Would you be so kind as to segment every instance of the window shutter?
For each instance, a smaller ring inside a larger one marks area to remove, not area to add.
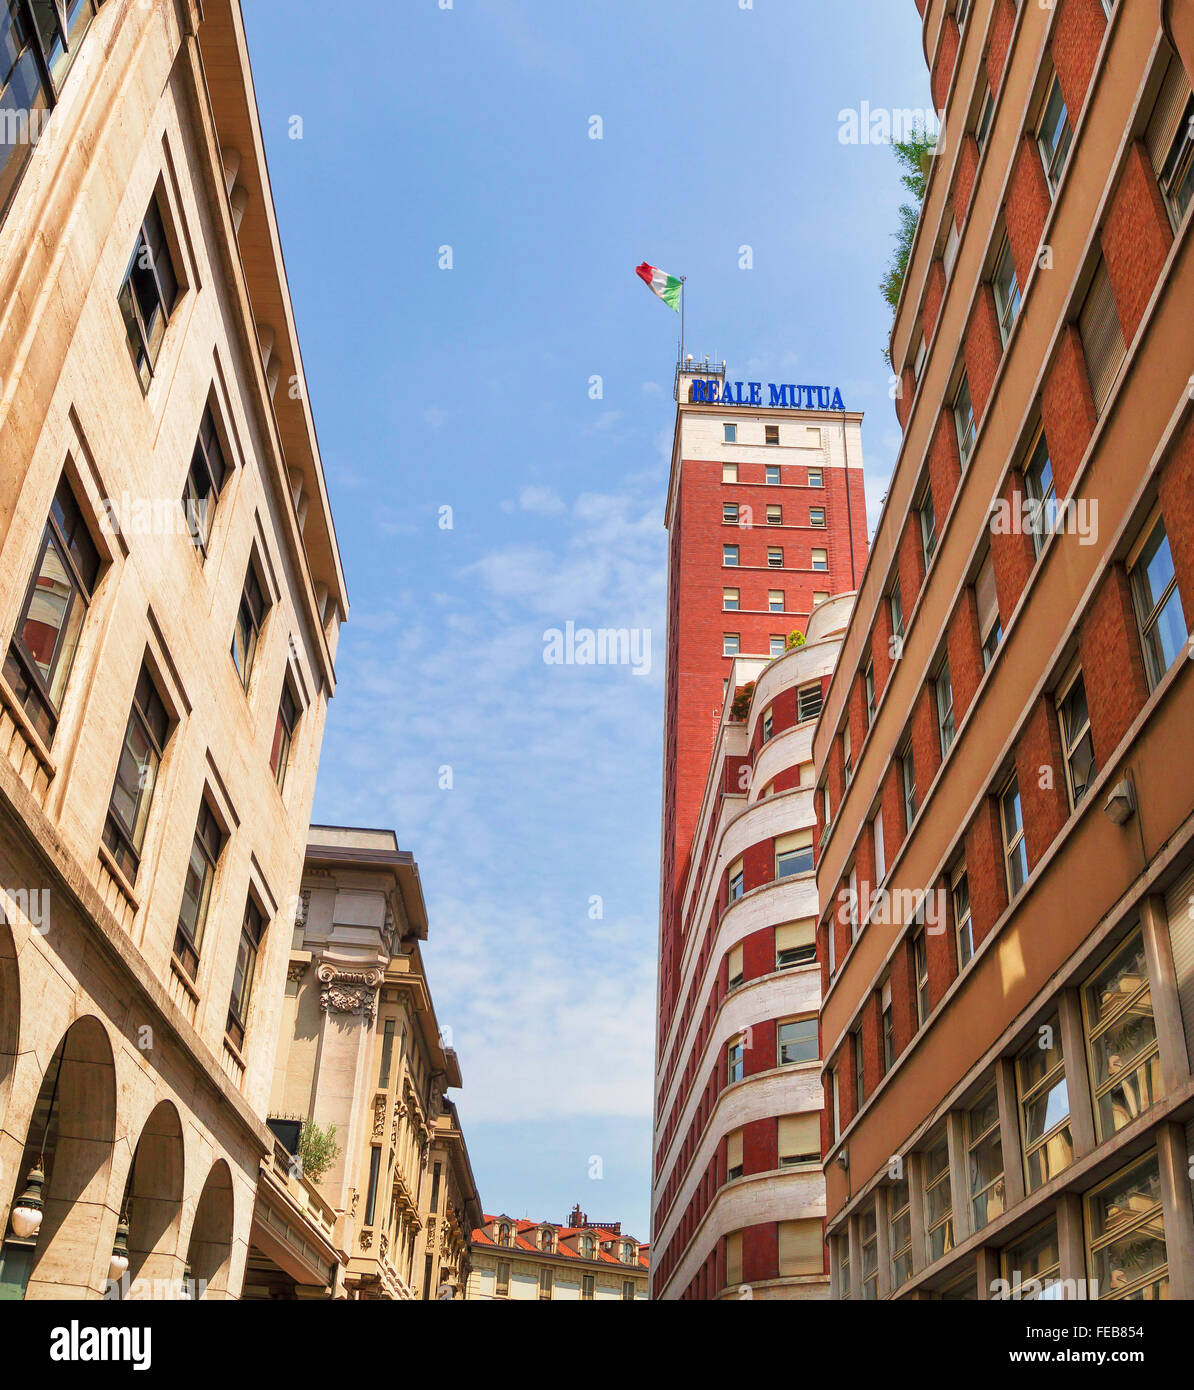
[[[821,1147],[820,1126],[820,1111],[781,1117],[779,1121],[778,1153],[781,1160],[807,1154],[820,1154]]]
[[[727,1169],[731,1170],[743,1165],[743,1137],[742,1130],[737,1130],[729,1135],[727,1141]]]
[[[813,847],[814,833],[812,828],[791,833],[777,838],[775,842],[775,853],[779,855],[795,850]]]
[[[779,1277],[822,1274],[824,1269],[824,1258],[822,1222],[818,1219],[779,1223]]]
[[[815,945],[815,923],[812,919],[800,922],[784,924],[776,927],[775,932],[776,950],[780,951]]]
[[[743,974],[743,948],[740,943],[728,952],[728,979],[733,980]]]
[[[734,1232],[726,1236],[727,1270],[727,1285],[731,1287],[742,1284],[742,1232]]]
[[[984,641],[999,617],[998,603],[992,557],[989,554],[977,577],[975,585],[980,633]]]
[[[1101,260],[1081,312],[1079,326],[1096,412],[1101,414],[1113,387],[1126,354],[1124,339],[1105,262]]]
[[[1167,894],[1166,907],[1183,1023],[1189,1053],[1194,1058],[1194,867]]]
[[[1191,90],[1181,61],[1175,57],[1170,60],[1146,133],[1146,144],[1155,172],[1160,175],[1176,135]]]

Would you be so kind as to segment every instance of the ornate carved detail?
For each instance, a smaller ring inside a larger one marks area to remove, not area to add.
[[[372,1231],[366,1230],[361,1233],[360,1238],[360,1245],[363,1250],[368,1250],[372,1249],[373,1235]]]
[[[287,978],[288,982],[299,983],[303,978],[308,970],[309,962],[293,961],[288,964]]]
[[[331,1012],[362,1016],[372,1021],[376,1014],[377,990],[382,978],[379,970],[343,970],[324,963],[318,968],[317,977],[321,984],[321,1010],[326,1013]]]
[[[295,926],[305,928],[308,920],[311,898],[311,890],[307,889],[300,892],[297,903]]]
[[[386,1098],[383,1094],[375,1097],[374,1105],[373,1140],[380,1140],[384,1137],[386,1114]]]
[[[380,1242],[380,1252],[382,1259],[388,1258],[389,1244],[388,1234],[383,1233]]]

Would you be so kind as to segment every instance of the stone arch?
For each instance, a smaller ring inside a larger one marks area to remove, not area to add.
[[[5,1244],[5,1280],[10,1295],[32,1299],[84,1298],[98,1294],[107,1272],[111,1249],[101,1250],[101,1237],[113,1224],[107,1201],[115,1134],[116,1104],[115,1064],[107,1032],[98,1018],[87,1015],[70,1026],[49,1061],[25,1136],[24,1151],[9,1194],[10,1201],[22,1191],[35,1164],[44,1156],[43,1212],[40,1230],[33,1244],[16,1250]]]
[[[128,1221],[128,1284],[131,1297],[161,1297],[164,1284],[178,1285],[183,1277],[183,1263],[179,1249],[184,1182],[184,1144],[182,1123],[177,1109],[171,1101],[162,1101],[156,1106],[141,1129],[129,1174],[123,1203]]]
[[[234,1226],[234,1198],[231,1172],[226,1161],[220,1160],[213,1167],[207,1178],[200,1196],[191,1230],[186,1264],[190,1279],[194,1281],[195,1298],[218,1299],[230,1297],[228,1285],[231,1264]]]

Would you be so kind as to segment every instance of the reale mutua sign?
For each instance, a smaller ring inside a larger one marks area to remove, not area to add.
[[[768,384],[769,399],[764,400],[762,382],[722,382],[716,379],[694,379],[692,383],[691,403],[702,403],[754,407],[844,411],[845,407],[840,388],[814,385]]]

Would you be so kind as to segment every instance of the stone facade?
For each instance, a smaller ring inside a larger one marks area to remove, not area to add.
[[[577,1205],[564,1225],[488,1215],[472,1234],[471,1255],[472,1268],[467,1287],[467,1298],[494,1301],[646,1301],[649,1296],[649,1248],[621,1230],[621,1223],[592,1223]]]
[[[201,1297],[233,1297],[241,1288],[261,1164],[274,1150],[265,1119],[297,891],[345,592],[278,242],[239,8],[232,0],[108,0],[76,7],[67,68],[55,63],[50,116],[36,146],[6,159],[0,186],[0,1046],[0,1298],[98,1298],[126,1260],[131,1291],[157,1297],[190,1273]],[[27,1206],[43,1173],[41,1226],[30,1239]],[[187,511],[183,499],[203,467],[206,507]]]

